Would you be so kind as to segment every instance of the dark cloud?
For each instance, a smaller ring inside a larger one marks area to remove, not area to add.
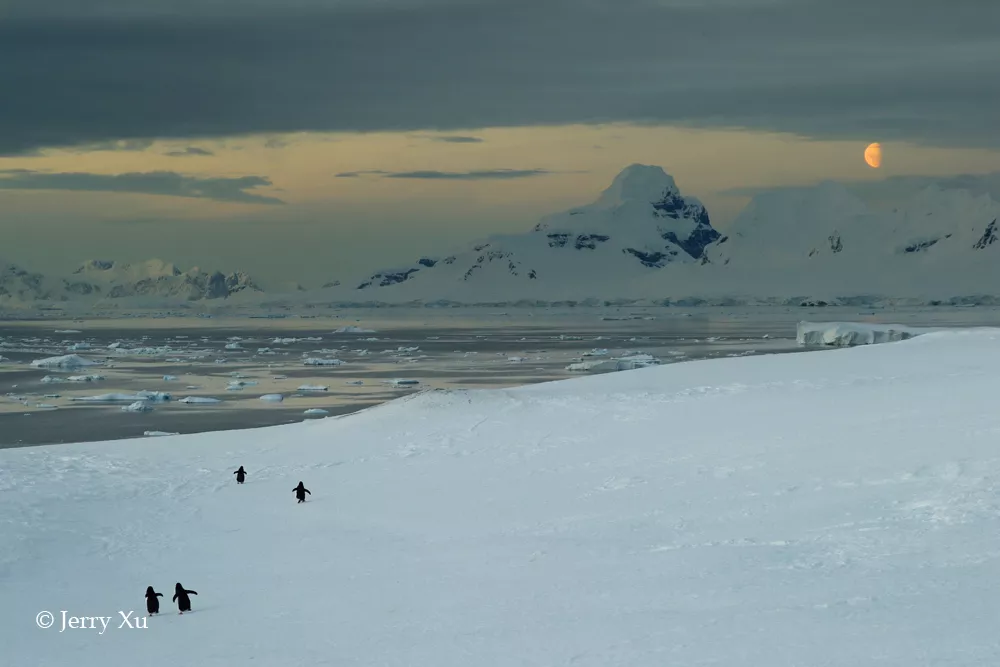
[[[247,192],[257,187],[272,185],[267,178],[252,176],[233,178],[207,178],[186,176],[173,172],[128,173],[116,175],[109,175],[80,172],[54,173],[20,169],[0,170],[0,190],[46,190],[110,192],[157,195],[210,199],[218,201],[263,204],[284,204],[281,199]]]
[[[433,141],[449,143],[481,143],[485,140],[481,138],[473,136],[457,135],[445,135],[447,136],[432,137]]]
[[[211,156],[215,155],[214,152],[198,147],[187,147],[181,150],[176,150],[165,153],[166,156],[176,157],[191,156]]]
[[[477,170],[461,172],[448,172],[429,170],[402,172],[396,172],[385,175],[385,178],[404,179],[450,180],[501,180],[531,177],[555,173],[544,169],[529,169],[525,170],[505,169],[494,169],[492,170]]]
[[[356,178],[365,175],[381,175],[388,174],[389,172],[378,170],[367,170],[365,171],[358,171],[342,172],[335,175],[338,178]]]
[[[787,132],[815,138],[901,140],[940,145],[1000,147],[1000,3],[993,0],[671,0],[481,0],[477,2],[337,2],[333,0],[222,0],[210,3],[192,0],[6,0],[7,19],[0,21],[0,154],[24,153],[40,147],[129,139],[214,137],[301,131],[427,131],[462,133],[481,127],[621,121],[707,127],[741,127]]]
[[[523,178],[559,173],[543,169],[528,169],[524,170],[508,169],[494,169],[490,170],[477,170],[458,172],[448,172],[432,170],[421,170],[401,172],[391,172],[379,170],[343,172],[335,175],[339,178],[355,178],[367,175],[376,175],[384,178],[399,179],[440,180],[501,180]]]

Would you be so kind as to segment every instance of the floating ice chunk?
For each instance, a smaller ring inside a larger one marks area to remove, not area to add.
[[[395,386],[411,386],[420,384],[418,380],[410,379],[397,379],[388,380],[388,384]]]
[[[511,363],[522,363],[528,359],[526,357],[516,356],[507,356],[507,361]]]
[[[362,385],[364,384],[362,380],[350,380],[345,383],[345,384],[352,385]]]
[[[246,387],[255,386],[259,383],[255,381],[245,380],[236,380],[228,383],[226,389],[228,391],[239,391]]]
[[[178,377],[173,375],[165,375],[162,377],[163,381],[174,381],[178,380]]]
[[[311,342],[320,341],[323,339],[320,337],[308,337],[300,338],[289,337],[285,338],[275,338],[272,342],[272,344],[291,344],[299,342]]]
[[[659,360],[647,354],[638,354],[630,356],[625,356],[618,358],[575,363],[568,365],[565,370],[573,371],[594,372],[605,372],[631,370],[653,366],[661,364]]]
[[[82,333],[82,331],[73,329],[65,329],[61,330],[55,330],[54,333],[61,334],[78,334]]]
[[[143,435],[149,437],[157,437],[166,436],[181,435],[175,432],[153,431],[144,431]]]
[[[149,391],[144,390],[137,392],[137,395],[148,401],[161,402],[166,402],[171,400],[171,394],[165,392]]]
[[[280,375],[276,375],[272,376],[272,379],[277,380],[283,379],[287,379],[288,376],[279,374]]]
[[[63,383],[67,380],[58,376],[45,376],[39,381],[42,383]]]
[[[341,327],[332,332],[335,334],[350,333],[376,333],[376,331],[371,329],[362,328],[354,325],[347,326]]]
[[[320,385],[302,385],[297,388],[298,391],[314,392],[321,391],[328,391],[328,387]]]
[[[329,411],[323,409],[317,408],[312,408],[304,411],[303,415],[314,416],[321,416],[330,415]]]
[[[232,351],[241,350],[245,349],[237,342],[233,342],[225,345],[224,349]]]
[[[67,351],[73,351],[88,350],[92,347],[90,343],[84,342],[79,342],[71,345],[67,347]]]
[[[222,402],[220,399],[209,397],[188,396],[178,401],[179,403],[190,404],[216,404]]]
[[[259,400],[266,402],[282,402],[284,397],[280,394],[266,394],[259,397]]]
[[[38,368],[79,368],[100,365],[100,362],[89,360],[74,354],[66,355],[36,360],[31,362],[31,366]]]
[[[309,358],[305,358],[302,363],[306,366],[337,366],[345,364],[342,360],[336,359]]]
[[[65,379],[69,382],[82,383],[86,383],[105,380],[107,377],[100,375],[78,375],[74,376],[70,376]]]
[[[42,403],[38,403],[33,407],[41,409],[58,409],[58,406],[57,406],[50,404]]]
[[[121,354],[137,356],[160,356],[170,354],[176,352],[170,346],[161,346],[159,347],[144,347],[125,349],[119,347],[114,349]]]
[[[608,349],[593,349],[589,351],[582,354],[583,357],[606,356],[610,353]]]
[[[137,401],[121,408],[122,412],[131,412],[135,413],[152,411],[153,408],[149,405],[147,401]]]
[[[70,398],[71,401],[80,402],[106,403],[123,402],[131,403],[139,401],[146,401],[148,398],[139,394],[111,393],[91,396],[77,397]]]
[[[872,324],[839,322],[813,323],[803,321],[798,323],[796,340],[799,345],[819,345],[840,347],[901,341],[936,330],[932,328],[918,328],[892,324]]]
[[[263,347],[256,350],[256,355],[275,355],[278,353],[270,347]]]

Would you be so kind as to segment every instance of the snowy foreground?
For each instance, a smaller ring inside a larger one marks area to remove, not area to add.
[[[426,392],[351,416],[261,430],[0,451],[0,664],[36,667],[301,665],[470,667],[524,665],[630,666],[703,665],[747,666],[1000,665],[996,612],[1000,591],[1000,417],[994,401],[1000,369],[1000,329],[924,334],[904,342],[801,354],[691,362],[499,391]],[[147,630],[120,628],[120,610],[143,615],[146,585],[164,593],[161,617],[149,619]],[[112,616],[108,629],[59,629],[62,610],[73,616]],[[192,615],[178,616],[170,600],[176,581],[197,592]],[[297,506],[292,490],[300,479],[313,494]],[[36,613],[55,612],[54,628],[36,628]],[[242,463],[250,476],[237,487],[233,473]]]

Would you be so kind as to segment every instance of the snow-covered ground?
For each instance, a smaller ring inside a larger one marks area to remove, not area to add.
[[[115,665],[417,665],[450,666],[877,665],[993,665],[1000,659],[994,612],[1000,595],[1000,419],[995,408],[996,378],[1000,373],[1000,329],[930,333],[899,343],[799,354],[712,360],[649,368],[512,389],[421,393],[345,418],[324,419],[268,429],[0,451],[0,648],[3,664],[88,667]],[[146,629],[121,628],[121,611],[144,615],[143,592],[149,584],[162,593],[162,617],[149,619]],[[63,609],[71,616],[111,616],[107,629],[61,629]],[[176,581],[197,592],[192,615],[178,616],[170,599]],[[298,506],[291,490],[301,479],[313,494]],[[37,613],[55,613],[54,628],[36,628]],[[242,464],[250,474],[242,487],[231,473]]]

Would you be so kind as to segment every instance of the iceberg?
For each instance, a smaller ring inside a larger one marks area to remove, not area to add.
[[[188,396],[178,401],[179,403],[190,404],[216,404],[222,402],[220,399],[209,397]]]
[[[840,322],[831,322],[819,323],[802,321],[797,324],[796,341],[801,346],[826,346],[845,347],[902,341],[920,335],[941,330],[933,328],[922,328],[893,324],[875,324]]]
[[[259,399],[260,401],[269,402],[283,402],[283,395],[279,394],[266,394],[260,396]]]
[[[574,363],[567,366],[566,370],[572,371],[595,372],[611,372],[631,370],[659,365],[661,362],[653,356],[646,354],[638,354],[630,356],[625,356],[617,358]]]
[[[97,375],[77,375],[75,376],[69,376],[66,378],[66,382],[85,383],[100,381],[107,379],[105,376]]]
[[[121,408],[122,412],[130,412],[135,413],[152,411],[154,409],[145,401],[137,401]]]
[[[31,362],[31,366],[38,368],[46,368],[50,369],[55,368],[72,369],[100,365],[100,362],[89,360],[74,354],[66,355],[36,360]]]
[[[150,400],[146,397],[138,393],[134,394],[116,393],[108,393],[93,396],[73,397],[69,400],[76,402],[101,403],[111,403],[124,402],[131,403]]]

